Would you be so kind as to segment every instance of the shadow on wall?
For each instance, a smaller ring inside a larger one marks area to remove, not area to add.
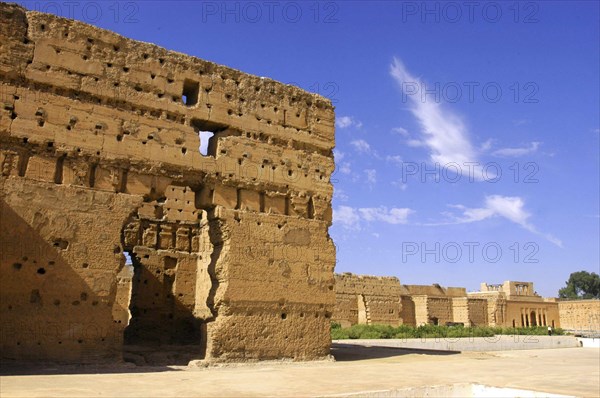
[[[88,247],[80,240],[75,245],[71,239],[80,227],[71,222],[65,217],[59,218],[47,213],[30,211],[31,221],[25,220],[4,201],[0,200],[0,287],[1,355],[2,359],[29,360],[58,360],[88,362],[103,359],[112,359],[120,356],[123,329],[127,320],[126,314],[115,302],[116,275],[112,270],[101,268],[78,249]],[[112,253],[115,248],[105,247]],[[115,257],[121,254],[113,253]]]
[[[186,364],[192,359],[199,359],[203,357],[202,327],[190,308],[183,305],[173,293],[177,259],[165,257],[164,268],[159,274],[139,265],[143,263],[134,255],[135,272],[132,289],[130,280],[117,273],[124,264],[124,257],[120,246],[111,242],[118,242],[122,219],[114,217],[105,221],[102,212],[87,214],[71,213],[66,217],[60,206],[45,208],[36,203],[19,203],[14,209],[4,200],[0,200],[0,351],[2,374],[34,368],[48,370],[43,361],[86,363],[95,363],[122,358],[124,333],[129,320],[129,293],[135,293],[131,299],[132,321],[125,334],[128,343],[124,357],[138,364]],[[116,240],[104,239],[109,230],[117,236]],[[87,372],[83,369],[71,367],[71,373]],[[152,352],[143,347],[153,346]],[[132,371],[124,368],[117,371]]]
[[[195,317],[192,309],[181,302],[182,293],[176,293],[174,287],[177,276],[177,258],[166,255],[136,253],[132,254],[133,273],[130,305],[131,319],[124,333],[125,350],[124,359],[140,365],[150,364],[157,365],[187,365],[190,360],[204,358],[206,345],[206,327],[204,321]]]

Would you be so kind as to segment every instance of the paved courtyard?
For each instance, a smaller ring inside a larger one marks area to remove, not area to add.
[[[47,397],[54,396],[77,397],[87,396],[104,397],[177,397],[204,396],[320,396],[354,394],[362,391],[365,395],[408,387],[465,383],[476,383],[491,386],[533,390],[550,393],[590,397],[598,397],[600,393],[600,350],[596,348],[573,348],[455,353],[386,347],[372,347],[335,344],[332,351],[337,360],[306,363],[287,363],[271,362],[203,368],[195,367],[136,367],[130,364],[110,367],[45,367],[34,369],[20,369],[4,362],[0,386],[2,398],[15,397]]]

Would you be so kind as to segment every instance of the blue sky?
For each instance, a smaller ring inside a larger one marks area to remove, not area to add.
[[[281,1],[250,2],[156,1],[122,2],[52,2],[20,1],[25,7],[72,17],[144,41],[317,92],[333,100],[337,116],[334,221],[330,231],[338,250],[336,271],[398,276],[403,283],[463,286],[476,291],[480,282],[533,281],[540,295],[554,296],[572,271],[585,270],[599,272],[600,91],[599,2],[478,2],[472,7],[469,2]]]

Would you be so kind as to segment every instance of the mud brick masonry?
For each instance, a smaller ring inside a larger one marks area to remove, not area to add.
[[[330,324],[335,302],[334,280],[335,248],[330,237],[334,131],[334,109],[327,99],[272,80],[251,75],[70,20],[27,10],[13,4],[0,3],[0,303],[2,357],[7,358],[77,360],[120,356],[124,344],[160,346],[184,345],[197,352],[197,357],[218,360],[237,360],[279,358],[312,359],[329,355]],[[207,154],[200,154],[200,138],[211,134]],[[125,252],[132,257],[133,267],[126,265]]]
[[[493,284],[481,283],[479,292],[468,292],[462,287],[443,287],[438,284],[428,285],[402,285],[397,277],[359,275],[345,273],[335,275],[336,304],[333,319],[343,327],[359,324],[380,324],[396,326],[401,325],[419,326],[428,324],[445,325],[460,323],[466,326],[491,326],[521,328],[539,326],[561,327],[572,332],[600,332],[600,300],[580,300],[568,301],[541,297],[536,293],[532,282],[505,281],[501,284]]]

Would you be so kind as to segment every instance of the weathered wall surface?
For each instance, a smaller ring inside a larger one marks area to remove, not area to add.
[[[557,302],[546,302],[542,301],[534,302],[526,301],[506,300],[505,320],[502,326],[511,327],[546,326],[561,327]]]
[[[520,295],[508,295],[502,290],[490,290],[483,292],[468,293],[470,299],[478,298],[487,300],[488,316],[488,322],[490,326],[515,327],[546,326],[561,327],[558,309],[558,303],[553,299],[546,299],[531,293]],[[526,289],[528,285],[532,288],[533,283],[519,283]]]
[[[0,110],[1,304],[2,334],[2,356],[62,359],[118,355],[124,337],[131,344],[193,344],[210,359],[319,358],[329,353],[329,324],[335,301],[333,270],[336,254],[329,233],[332,187],[328,179],[333,171],[334,115],[329,100],[267,79],[253,76],[72,21],[22,9],[14,5],[0,4]],[[199,132],[213,132],[206,157],[199,152]],[[124,267],[124,251],[132,254],[133,274]]]
[[[432,285],[402,285],[402,305],[403,309],[402,314],[403,323],[414,326],[418,326],[428,324],[433,324],[444,325],[450,322],[460,322],[467,326],[478,324],[483,322],[487,323],[487,316],[480,312],[487,312],[487,302],[475,302],[471,303],[467,298],[466,288],[457,287],[443,287],[438,284]]]
[[[401,295],[401,313],[400,315],[402,320],[402,324],[412,326],[417,326],[416,319],[416,315],[417,311],[416,304],[411,295]],[[418,309],[421,310],[421,308]]]
[[[396,326],[401,324],[400,281],[395,277],[382,277],[345,273],[335,275],[336,305],[333,320],[345,327],[355,324],[383,324]]]
[[[467,298],[468,306],[469,322],[470,326],[487,326],[489,321],[488,320],[488,301],[483,299]],[[460,320],[456,322],[461,322]]]
[[[600,331],[600,300],[573,300],[571,301],[559,301],[558,304],[560,322],[561,328],[572,330],[595,331]]]
[[[466,326],[488,326],[487,300],[463,297],[454,297],[452,300],[453,322],[457,322],[462,323]]]

